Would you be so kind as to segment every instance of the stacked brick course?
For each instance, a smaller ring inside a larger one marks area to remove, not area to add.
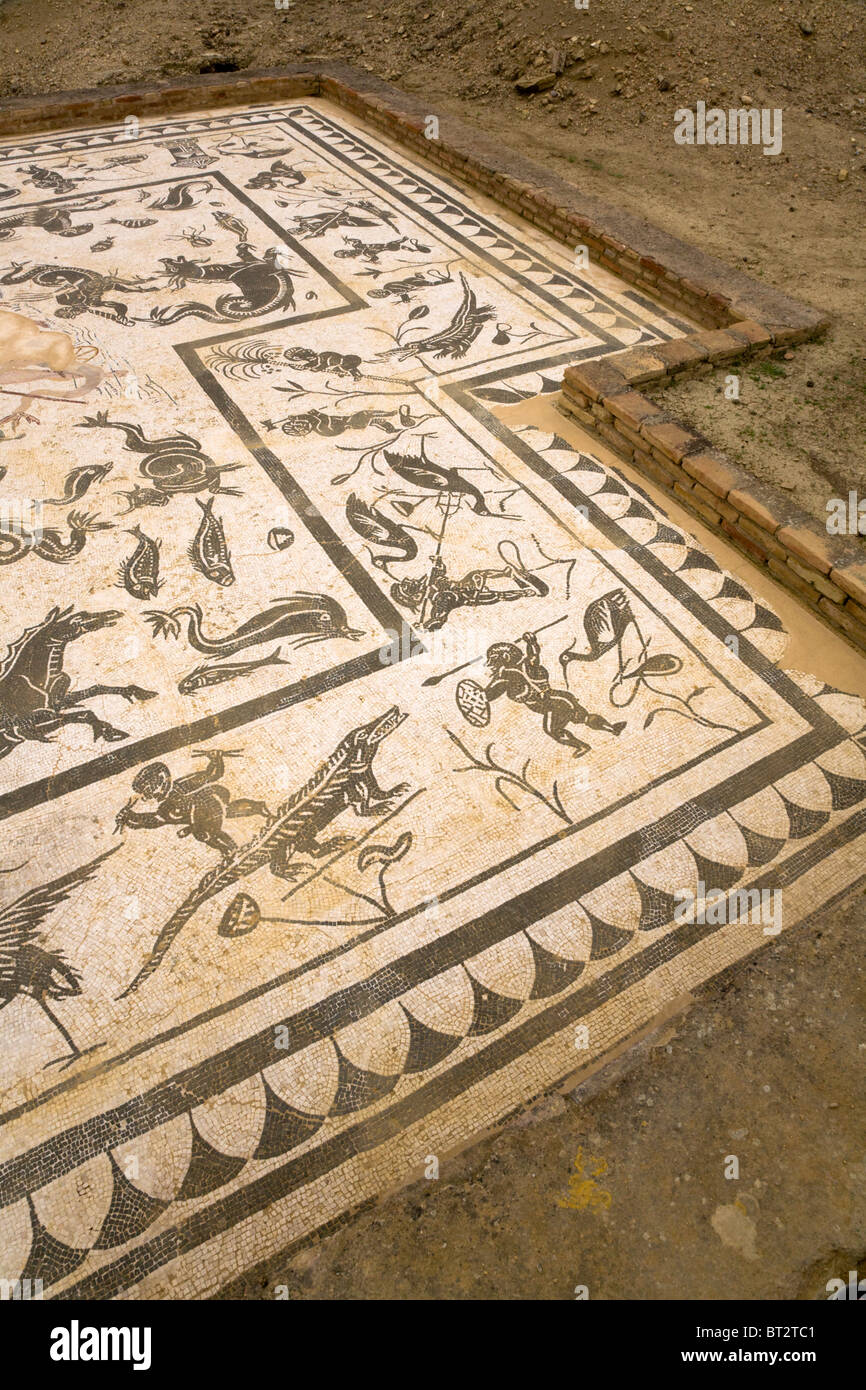
[[[762,484],[695,432],[633,387],[651,382],[663,386],[705,364],[724,365],[744,356],[765,356],[773,347],[770,334],[756,322],[744,321],[724,330],[694,335],[651,350],[630,349],[609,359],[565,369],[561,407],[711,528],[720,533],[862,649],[866,651],[866,545],[827,534],[826,529],[774,487]]]

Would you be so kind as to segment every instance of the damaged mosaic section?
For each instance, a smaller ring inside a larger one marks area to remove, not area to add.
[[[618,471],[555,433],[505,422],[504,407],[557,390],[563,366],[691,331],[600,269],[575,270],[565,249],[428,171],[318,100],[143,124],[134,142],[112,127],[0,145],[4,184],[0,328],[13,344],[2,363],[0,567],[0,811],[4,824],[0,887],[0,1278],[40,1278],[51,1297],[206,1297],[258,1259],[312,1234],[629,1036],[670,1000],[761,944],[760,928],[724,914],[676,914],[683,893],[781,891],[785,928],[859,878],[866,827],[866,712],[860,700],[777,668],[786,640],[781,621]]]

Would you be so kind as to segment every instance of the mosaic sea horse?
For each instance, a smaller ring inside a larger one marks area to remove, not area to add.
[[[25,630],[11,645],[0,667],[0,758],[5,757],[24,741],[51,742],[54,734],[68,724],[88,724],[95,738],[113,742],[127,738],[128,734],[101,719],[91,710],[75,707],[98,696],[116,695],[130,702],[151,699],[158,693],[133,685],[94,684],[78,691],[71,690],[72,678],[62,670],[66,645],[87,634],[113,625],[123,615],[115,610],[98,612],[76,611],[71,606],[63,610],[55,606],[42,621]]]
[[[225,323],[238,322],[274,312],[294,309],[294,286],[291,274],[280,263],[286,248],[269,248],[261,257],[247,241],[238,241],[236,262],[212,264],[191,260],[184,256],[162,259],[162,263],[176,288],[192,282],[204,284],[229,283],[236,287],[238,293],[219,295],[214,307],[195,301],[151,310],[151,319],[158,325],[173,324],[187,317],[196,317],[211,322]]]

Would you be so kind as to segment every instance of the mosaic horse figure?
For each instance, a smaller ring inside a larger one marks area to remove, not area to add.
[[[0,667],[0,759],[25,741],[51,742],[54,734],[67,724],[87,724],[92,728],[94,738],[112,742],[128,738],[127,733],[100,719],[92,710],[77,707],[98,696],[116,695],[130,701],[151,699],[158,693],[133,685],[122,686],[94,684],[78,691],[71,690],[71,677],[62,670],[66,645],[89,633],[113,625],[122,614],[114,610],[99,612],[74,611],[72,606],[63,610],[55,606],[42,621],[25,630],[11,646]]]

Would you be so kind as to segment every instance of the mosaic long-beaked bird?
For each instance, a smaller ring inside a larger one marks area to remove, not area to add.
[[[475,515],[487,516],[495,515],[488,509],[484,495],[479,488],[461,476],[456,466],[447,469],[427,459],[424,454],[424,447],[422,438],[420,455],[404,455],[385,449],[383,454],[388,467],[405,482],[411,486],[466,498]]]
[[[484,324],[496,316],[497,310],[489,305],[478,305],[476,296],[461,271],[459,278],[463,288],[463,296],[459,307],[451,321],[445,328],[413,342],[406,342],[383,352],[380,357],[397,356],[401,361],[419,353],[428,353],[437,358],[449,357],[457,359],[464,356],[481,331]]]
[[[58,952],[49,952],[34,942],[36,932],[50,912],[66,900],[74,888],[91,878],[101,862],[118,848],[113,846],[89,862],[49,882],[29,890],[0,911],[0,1010],[21,994],[35,999],[74,1054],[81,1052],[67,1031],[45,1002],[47,998],[58,999],[81,995],[80,979],[76,971],[66,963]]]
[[[347,498],[345,509],[347,520],[355,532],[371,543],[396,549],[400,554],[381,556],[371,555],[371,561],[373,565],[386,571],[389,564],[396,560],[407,561],[416,558],[418,551],[417,543],[407,530],[387,516],[375,503],[367,504],[353,493]]]

